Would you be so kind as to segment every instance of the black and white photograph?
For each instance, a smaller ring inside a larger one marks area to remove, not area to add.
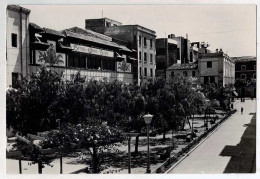
[[[257,87],[257,4],[246,4],[66,4],[65,0],[63,4],[7,4],[5,8],[5,27],[1,27],[5,32],[5,53],[1,60],[5,62],[5,76],[6,126],[5,138],[6,144],[6,159],[0,165],[6,165],[6,175],[43,174],[104,174],[139,174],[243,174],[255,174],[257,170],[256,129]]]

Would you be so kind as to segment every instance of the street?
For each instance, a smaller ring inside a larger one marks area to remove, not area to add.
[[[240,103],[237,99],[235,107],[238,111],[229,119],[214,133],[200,145],[192,152],[188,156],[168,173],[195,174],[199,174],[203,173],[208,174],[231,173],[248,173],[255,172],[256,136],[256,100],[250,101],[252,100],[246,99],[244,103]],[[242,116],[240,110],[242,106],[245,109]]]

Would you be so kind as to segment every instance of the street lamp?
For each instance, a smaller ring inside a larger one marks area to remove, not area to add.
[[[60,162],[60,174],[64,173],[63,172],[62,159],[62,147],[60,144],[59,148]],[[58,119],[55,121],[58,123],[59,127],[59,135],[61,131],[61,121],[62,120]]]
[[[145,123],[147,127],[147,139],[148,143],[147,148],[147,154],[148,152],[147,157],[147,173],[151,173],[150,164],[150,153],[149,144],[150,146],[149,141],[149,127],[151,123],[153,116],[154,115],[152,115],[148,113],[149,114],[147,114],[143,116]]]
[[[140,134],[138,133],[126,133],[126,134],[128,138],[128,172],[130,175],[131,171],[131,144],[130,146],[131,142],[131,137],[136,137],[136,136]]]

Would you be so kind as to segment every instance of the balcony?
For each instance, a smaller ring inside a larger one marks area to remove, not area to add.
[[[53,70],[58,73],[62,73],[63,71],[64,78],[67,80],[71,80],[71,75],[73,75],[77,73],[78,72],[80,72],[81,76],[83,76],[87,77],[85,78],[91,80],[89,79],[101,80],[105,79],[109,81],[120,80],[118,81],[123,81],[124,83],[128,83],[133,84],[134,79],[133,74],[134,73],[121,72],[104,70],[90,69],[79,68],[61,67],[47,67],[52,70]],[[31,65],[30,68],[30,72],[35,74],[40,67],[41,66],[36,65]]]

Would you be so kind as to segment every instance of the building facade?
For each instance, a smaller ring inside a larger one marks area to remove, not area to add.
[[[173,77],[176,75],[179,75],[185,77],[189,77],[194,79],[194,82],[198,83],[201,81],[199,81],[198,64],[194,63],[185,63],[183,64],[174,64],[170,67],[167,69],[166,74],[166,80],[168,81]]]
[[[246,56],[242,57],[235,57],[231,58],[235,61],[235,75],[236,85],[237,91],[239,96],[244,97],[256,97],[256,72],[257,66],[256,61],[256,57]]]
[[[199,76],[201,84],[214,83],[218,84],[222,86],[223,86],[236,83],[235,82],[235,65],[234,60],[222,52],[218,52],[214,53],[203,53],[199,54],[198,69]]]
[[[31,73],[36,73],[40,66],[44,65],[59,73],[63,73],[64,79],[69,80],[78,72],[87,79],[104,80],[110,81],[117,80],[132,84],[134,83],[135,67],[138,63],[136,56],[136,52],[114,41],[112,37],[89,30],[76,27],[66,29],[62,31],[58,31],[48,28],[43,28],[33,23],[29,23],[29,18],[30,10],[14,5],[9,5],[7,8],[7,20],[6,59],[6,86],[15,85],[15,81],[21,79],[21,77]],[[56,60],[59,63],[51,63]]]
[[[166,74],[167,69],[174,64],[181,64],[196,63],[198,60],[198,46],[197,48],[195,44],[192,45],[188,39],[180,36],[181,37],[177,37],[173,34],[171,34],[167,36],[169,37],[167,38],[160,38],[156,39],[156,65],[157,63],[156,70],[156,76],[165,76]],[[173,70],[172,68],[171,71]]]
[[[21,79],[21,77],[26,75],[29,72],[28,65],[30,63],[29,48],[29,36],[28,31],[30,10],[19,6],[13,5],[9,5],[7,6],[6,17],[6,72],[6,85],[9,86],[15,83],[16,80]]]
[[[135,79],[136,84],[142,84],[146,83],[150,79],[154,79],[155,75],[156,63],[155,58],[156,52],[156,48],[155,44],[156,40],[156,35],[155,31],[149,29],[138,25],[123,25],[119,22],[106,18],[99,19],[85,19],[85,28],[107,35],[111,37],[119,43],[121,44],[125,44],[127,48],[132,49],[130,50],[136,51],[136,58],[138,59],[138,63],[134,65]]]
[[[180,62],[180,56],[179,49],[177,45],[177,41],[173,39],[165,38],[160,38],[156,39],[156,76],[165,76],[166,74],[166,69],[173,65],[174,64],[179,64]]]
[[[133,64],[138,62],[133,56],[133,51],[126,47],[113,42],[111,37],[88,30],[75,27],[64,30],[60,32],[49,28],[42,28],[35,24],[31,23],[30,26],[30,40],[31,48],[30,52],[31,58],[30,68],[32,73],[36,72],[40,65],[47,63],[43,61],[47,54],[54,52],[53,57],[59,59],[60,63],[58,64],[50,65],[52,69],[59,73],[63,72],[65,79],[70,80],[72,76],[79,72],[83,76],[88,80],[92,79],[97,80],[105,80],[109,81],[118,80],[128,83],[134,84]]]

